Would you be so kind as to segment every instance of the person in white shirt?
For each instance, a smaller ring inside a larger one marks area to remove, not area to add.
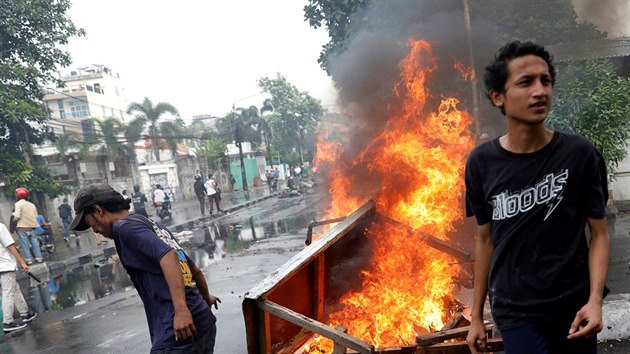
[[[27,323],[33,320],[38,314],[30,311],[16,280],[17,261],[19,262],[22,270],[27,273],[30,270],[26,262],[16,248],[12,237],[4,224],[0,223],[0,281],[2,284],[2,302],[3,324],[3,332],[9,332],[16,331],[25,328]],[[14,308],[17,308],[22,318],[22,323],[13,323]]]
[[[213,203],[216,204],[217,210],[223,212],[220,206],[221,195],[220,194],[220,190],[216,181],[213,177],[213,173],[210,173],[207,180],[204,185],[206,192],[208,196],[209,206],[209,214],[212,214],[214,208]]]
[[[164,191],[161,189],[161,185],[157,183],[156,188],[156,189],[153,194],[155,195],[153,197],[154,205],[156,205],[159,203],[164,203],[165,199],[166,196]]]

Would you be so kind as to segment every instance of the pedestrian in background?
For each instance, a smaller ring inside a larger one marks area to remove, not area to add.
[[[211,309],[212,304],[218,308],[219,299],[209,293],[207,284],[202,272],[186,254],[170,231],[163,225],[141,215],[128,213],[129,202],[109,186],[100,183],[82,188],[75,199],[76,215],[71,225],[72,230],[85,230],[91,227],[94,231],[114,240],[120,260],[144,303],[152,345],[151,353],[213,353],[216,333],[216,319]]]
[[[483,315],[484,302],[488,293],[493,319],[501,332],[505,354],[552,353],[597,354],[597,334],[602,328],[602,305],[608,266],[610,242],[606,217],[607,175],[603,156],[593,144],[583,137],[551,130],[544,125],[552,106],[555,72],[550,54],[540,45],[515,41],[503,46],[485,70],[484,80],[489,98],[506,118],[507,134],[477,146],[470,154],[466,166],[466,215],[475,217],[479,226],[475,247],[474,296],[467,342],[472,353],[485,349],[487,341]],[[588,224],[590,237],[588,241],[585,229]]]
[[[196,175],[195,177],[195,181],[193,187],[195,193],[199,201],[201,214],[203,216],[205,216],[205,202],[206,190],[203,182],[200,175]]]
[[[62,222],[64,231],[63,236],[65,242],[68,243],[69,231],[69,226],[72,221],[72,212],[73,212],[72,208],[68,203],[68,198],[63,198],[62,204],[58,206],[58,214]],[[78,238],[79,234],[75,231],[73,231],[73,235]]]
[[[22,251],[27,264],[32,265],[34,256],[36,262],[40,263],[44,261],[41,254],[40,244],[34,230],[39,226],[37,219],[38,212],[35,205],[27,200],[29,193],[26,188],[21,187],[16,189],[16,198],[14,218],[17,223],[16,229],[19,236]]]
[[[27,274],[30,270],[25,260],[18,251],[14,245],[14,241],[9,232],[4,224],[0,223],[0,243],[2,247],[0,247],[0,281],[2,285],[2,301],[3,323],[3,332],[9,332],[16,331],[24,328],[28,322],[32,321],[38,314],[30,311],[16,280],[17,263],[19,263],[22,270]],[[22,318],[22,323],[14,323],[14,310],[17,309]]]
[[[133,208],[133,212],[144,216],[148,217],[146,210],[146,206],[145,204],[148,200],[144,193],[140,192],[140,187],[137,183],[133,186],[134,192],[131,197]]]
[[[207,180],[204,185],[208,197],[209,209],[209,214],[212,214],[214,208],[213,204],[216,204],[217,211],[223,211],[220,206],[220,199],[221,201],[220,191],[212,173],[210,173]]]

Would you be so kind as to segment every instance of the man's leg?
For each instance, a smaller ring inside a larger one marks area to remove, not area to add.
[[[529,354],[533,353],[540,354],[550,354],[548,344],[544,334],[535,324],[529,324],[506,330],[501,331],[503,342],[504,350],[506,354]]]
[[[32,248],[32,252],[34,256],[36,261],[40,262],[44,260],[41,254],[41,251],[38,237],[37,236],[33,231],[28,231],[29,233],[28,239]]]
[[[11,324],[13,321],[14,306],[15,278],[15,272],[3,272],[0,276],[0,281],[2,284],[2,300],[3,322],[5,324]],[[13,279],[13,281],[10,280]]]
[[[70,222],[68,222],[68,218],[67,218],[62,219],[62,220],[64,231],[63,236],[65,241],[66,239],[66,242],[69,234],[69,228]]]
[[[214,207],[213,205],[214,201],[214,195],[208,195],[208,202],[209,206],[208,211],[209,209],[209,214],[212,214]]]
[[[18,235],[20,240],[21,247],[21,251],[23,254],[25,261],[28,263],[33,261],[33,257],[31,253],[29,237],[28,231],[26,230],[17,230]]]
[[[198,195],[198,199],[199,199],[201,215],[204,216],[205,214],[205,196],[203,195]]]

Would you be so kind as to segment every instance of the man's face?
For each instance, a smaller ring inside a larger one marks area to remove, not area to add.
[[[93,213],[84,215],[84,219],[87,224],[96,232],[108,238],[112,238],[112,226],[109,221],[105,212],[106,211],[97,205],[93,207],[94,211]]]
[[[501,93],[494,91],[491,94],[492,102],[498,107],[503,107],[507,118],[512,120],[516,123],[520,123],[530,125],[535,125],[543,123],[547,116],[551,108],[553,94],[552,79],[546,62],[541,57],[534,55],[527,55],[511,60],[508,64],[509,74],[505,86],[505,92]]]

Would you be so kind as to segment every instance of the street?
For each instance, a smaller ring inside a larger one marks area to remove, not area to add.
[[[315,216],[315,211],[322,208],[319,195],[310,195],[288,198],[269,198],[207,222],[195,224],[193,228],[177,233],[184,247],[203,271],[209,283],[210,291],[222,300],[218,310],[213,310],[218,318],[217,331],[216,353],[237,354],[246,352],[246,338],[241,305],[244,294],[303,248],[307,225]],[[3,335],[0,341],[0,353],[147,353],[150,349],[149,333],[142,304],[135,290],[121,279],[125,277],[124,271],[109,276],[115,279],[97,299],[89,300],[90,296],[77,294],[87,291],[82,288],[88,284],[94,289],[99,288],[95,284],[103,279],[103,274],[79,277],[77,268],[86,273],[99,272],[107,267],[96,262],[82,265],[67,272],[66,277],[77,277],[88,280],[73,286],[76,297],[88,301],[75,301],[75,305],[41,313],[25,330]],[[609,298],[615,299],[628,293],[628,253],[630,249],[629,218],[627,214],[621,214],[611,220],[612,248],[610,273],[608,285],[613,290]],[[600,342],[599,353],[627,353],[630,347],[630,341],[625,339]]]

